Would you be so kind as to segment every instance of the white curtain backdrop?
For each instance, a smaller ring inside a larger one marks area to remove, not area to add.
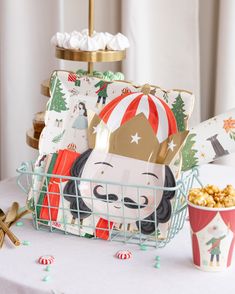
[[[32,159],[36,157],[37,152],[26,145],[26,130],[32,127],[32,122],[33,114],[45,108],[46,98],[40,95],[40,84],[57,65],[56,60],[53,56],[49,42],[51,36],[55,31],[60,29],[59,12],[58,0],[47,1],[47,0],[34,1],[30,0],[0,0],[0,41],[1,47],[0,51],[1,57],[0,62],[1,66],[0,77],[0,164],[1,178],[12,176],[16,174],[15,170],[19,166],[22,161]]]
[[[130,40],[131,46],[128,52],[128,57],[124,64],[124,71],[128,79],[142,83],[149,82],[155,85],[158,85],[166,89],[186,89],[195,93],[197,98],[195,106],[195,110],[191,121],[191,125],[200,122],[200,98],[199,47],[199,39],[198,4],[198,0],[179,0],[175,1],[169,0],[129,0],[127,1],[122,1],[122,31],[127,35]]]
[[[235,51],[235,0],[225,0],[221,1],[220,0],[219,19],[218,39],[217,62],[216,81],[215,85],[216,85],[215,113],[218,114],[235,107],[235,57],[234,59]]]
[[[227,110],[235,107],[235,57],[234,59],[235,51],[235,0],[221,0],[219,4],[219,15],[218,38],[217,61],[217,65],[215,85],[215,114],[223,113]],[[218,162],[228,165],[235,165],[235,154],[231,154]]]
[[[235,0],[229,0],[122,0],[95,0],[95,30],[100,31],[108,31],[114,34],[121,30],[130,39],[131,47],[128,51],[127,58],[122,67],[120,63],[96,65],[97,70],[122,70],[125,74],[127,79],[142,83],[149,82],[167,88],[182,88],[194,92],[196,96],[195,110],[191,121],[191,125],[198,123],[201,118],[205,119],[214,114],[235,106],[233,97],[235,93],[234,84],[235,68],[233,53],[235,49]],[[85,64],[55,60],[54,51],[50,44],[50,38],[56,31],[65,31],[80,30],[87,27],[88,5],[88,0],[42,0],[38,1],[28,0],[0,0],[0,60],[1,64],[0,79],[0,179],[15,175],[15,170],[22,161],[33,159],[38,153],[25,144],[25,131],[31,127],[33,114],[44,109],[47,99],[40,95],[40,82],[48,77],[54,69],[63,68],[72,70],[85,67]]]

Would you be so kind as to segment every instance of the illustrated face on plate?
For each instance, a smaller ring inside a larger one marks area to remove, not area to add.
[[[102,183],[102,181],[106,181],[132,185],[147,186],[164,186],[165,176],[165,166],[146,162],[144,161],[125,157],[118,155],[93,150],[90,155],[86,163],[82,172],[81,177],[85,179],[95,179],[99,181],[90,183],[89,182],[81,181],[79,189],[84,202],[93,212],[98,213],[104,218],[107,218],[108,213],[110,221],[120,222],[124,215],[128,223],[135,222],[138,218],[143,219],[150,215],[159,206],[164,191],[145,188],[127,187],[119,185],[107,184]]]
[[[92,212],[97,216],[118,223],[131,223],[136,222],[136,224],[143,234],[152,234],[156,229],[158,223],[165,223],[170,219],[171,213],[171,204],[170,200],[174,197],[175,191],[168,191],[156,190],[152,188],[146,188],[149,186],[175,187],[175,180],[173,175],[168,166],[160,165],[108,153],[109,154],[90,149],[81,154],[74,163],[71,172],[71,176],[86,179],[96,179],[96,182],[92,182],[81,180],[76,181],[72,180],[68,181],[64,189],[64,198],[70,202],[70,207],[73,217],[83,219],[89,216]],[[134,187],[128,187],[112,184],[103,184],[103,180],[107,181],[132,185]],[[138,189],[134,185],[146,186]],[[79,194],[82,197],[74,197]],[[125,215],[125,220],[122,216]]]

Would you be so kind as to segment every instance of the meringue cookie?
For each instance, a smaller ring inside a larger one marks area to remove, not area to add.
[[[70,49],[70,45],[69,42],[70,38],[70,34],[66,33],[65,32],[64,37],[62,47],[66,49]]]
[[[111,50],[124,50],[130,46],[129,41],[123,34],[119,33],[115,35],[107,45],[107,48]]]
[[[108,44],[114,36],[114,35],[107,32],[103,33],[105,34],[106,40],[106,44]]]
[[[83,37],[82,33],[75,30],[71,32],[70,35],[73,36],[77,36],[79,40],[80,39]]]
[[[68,41],[69,48],[72,49],[80,49],[80,45],[81,41],[78,36],[74,35],[72,35]]]
[[[106,48],[107,43],[107,39],[105,35],[105,33],[100,32],[102,33],[97,33],[92,37],[97,43],[99,51],[100,50],[105,50]]]
[[[108,81],[119,80],[124,80],[124,76],[123,73],[119,72],[106,71],[104,72],[94,70],[92,74],[93,78],[94,77]],[[88,75],[88,73],[87,71],[82,69],[78,69],[76,72],[76,74],[80,77]]]
[[[88,36],[84,36],[82,40],[81,41],[80,46],[80,50],[87,51],[95,51],[99,50],[99,47],[97,43],[93,38]]]
[[[64,32],[66,33],[57,32],[51,39],[51,43],[56,46],[62,47],[66,49],[78,49],[86,51],[104,50],[107,48],[111,50],[123,50],[129,47],[129,42],[127,38],[123,34],[119,33],[115,35],[113,35],[107,32],[103,33],[102,31],[98,33],[94,31],[92,37],[88,36],[89,31],[86,29],[81,32],[75,30],[70,33]]]
[[[103,74],[105,79],[110,81],[114,80],[114,73],[111,71],[105,71]]]
[[[62,47],[64,38],[64,34],[59,32],[57,32],[51,39],[51,43],[55,45],[56,46]]]
[[[125,78],[123,73],[121,72],[116,72],[115,75],[115,80],[124,80],[124,78]]]
[[[102,72],[98,71],[93,71],[93,76],[97,78],[103,79],[104,77]]]
[[[80,77],[87,75],[87,71],[82,69],[80,69],[76,71],[76,74]]]

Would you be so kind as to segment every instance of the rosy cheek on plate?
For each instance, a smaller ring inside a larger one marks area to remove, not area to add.
[[[81,182],[80,187],[79,187],[82,192],[82,193],[87,194],[89,194],[91,190],[91,184],[88,182]]]

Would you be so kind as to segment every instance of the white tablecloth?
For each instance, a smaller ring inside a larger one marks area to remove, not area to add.
[[[133,294],[154,293],[168,294],[185,293],[195,294],[212,293],[234,293],[235,287],[234,279],[235,275],[235,261],[230,269],[224,272],[216,273],[210,273],[199,271],[192,265],[191,244],[188,221],[183,229],[164,249],[150,249],[143,251],[136,245],[126,245],[119,243],[97,240],[93,240],[42,231],[36,231],[32,226],[31,219],[25,219],[22,227],[13,226],[13,230],[21,240],[27,240],[31,242],[30,246],[21,246],[15,249],[7,239],[4,247],[0,252],[0,294],[27,293],[31,294],[42,293],[103,293],[129,293]],[[235,169],[231,167],[211,165],[205,165],[200,169],[201,179],[204,184],[213,183],[223,186],[229,183],[235,185]],[[8,207],[12,201],[17,200],[23,205],[26,198],[18,188],[13,178],[0,183],[0,207],[4,209]],[[45,271],[45,267],[37,263],[38,256],[52,254],[56,260],[49,273]],[[132,259],[123,261],[114,258],[114,254],[121,249],[130,249],[134,255]],[[154,268],[156,254],[161,257],[161,269]],[[51,278],[50,282],[43,282],[42,278],[48,274]]]

